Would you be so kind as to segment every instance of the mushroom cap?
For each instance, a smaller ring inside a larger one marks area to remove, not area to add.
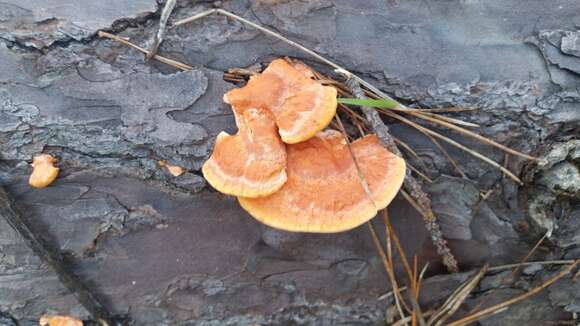
[[[275,59],[263,73],[253,76],[245,87],[230,90],[224,96],[224,101],[240,109],[257,107],[269,109],[272,113],[279,129],[278,131],[282,139],[286,143],[292,144],[307,140],[323,129],[329,124],[336,112],[337,102],[337,92],[334,87],[324,86],[308,77],[302,69],[298,69],[283,59]]]
[[[277,129],[270,112],[264,109],[250,108],[239,111],[234,107],[234,112],[239,132],[235,135],[230,135],[222,131],[217,137],[213,152],[210,157],[203,165],[202,170],[204,177],[214,188],[223,193],[243,197],[257,197],[269,195],[281,188],[286,181],[286,149],[278,134]]]
[[[240,205],[255,218],[265,224],[278,229],[297,232],[330,233],[345,231],[356,227],[373,218],[379,210],[385,208],[397,194],[404,180],[406,167],[404,160],[384,148],[375,135],[370,135],[352,142],[351,147],[372,196],[372,202],[365,190],[347,145],[341,133],[332,130],[319,133],[309,140],[301,143],[287,146],[288,164],[287,168],[288,180],[280,190],[269,196],[261,198],[239,198]]]

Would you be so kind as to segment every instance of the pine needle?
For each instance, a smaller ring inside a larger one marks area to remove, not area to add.
[[[538,286],[521,295],[515,297],[472,314],[454,322],[448,324],[448,326],[462,326],[467,325],[481,319],[498,312],[514,304],[524,300],[540,292],[562,278],[570,273],[578,264],[580,260],[576,260],[571,264],[566,267],[559,273]]]
[[[150,54],[148,50],[136,45],[125,39],[115,35],[102,31],[98,31],[97,36],[104,38],[108,38],[130,47],[136,50],[145,54],[146,56]],[[189,71],[193,69],[193,67],[188,65],[165,57],[158,55],[154,55],[153,58],[159,61],[184,71]]]

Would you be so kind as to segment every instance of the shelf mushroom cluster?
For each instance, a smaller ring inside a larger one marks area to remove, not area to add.
[[[369,220],[390,203],[401,187],[405,174],[405,161],[384,148],[375,135],[368,135],[351,143],[350,151],[342,134],[334,130],[321,131],[327,127],[336,113],[337,93],[335,88],[323,85],[312,79],[304,66],[295,65],[283,59],[275,59],[263,73],[253,76],[244,87],[231,90],[224,95],[224,101],[232,106],[238,130],[237,134],[230,135],[222,131],[217,137],[213,152],[202,168],[205,179],[217,190],[225,194],[236,196],[244,209],[255,218],[265,224],[278,229],[297,232],[330,233],[350,230]],[[365,177],[362,183],[360,172]]]

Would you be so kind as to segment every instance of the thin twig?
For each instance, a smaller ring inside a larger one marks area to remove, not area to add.
[[[98,36],[111,39],[125,45],[130,47],[147,55],[151,52],[139,46],[132,43],[125,39],[115,35],[102,31],[98,31]],[[159,61],[185,71],[189,71],[193,69],[191,66],[159,55],[154,55],[153,58]]]
[[[176,4],[176,0],[167,0],[167,1],[161,13],[161,17],[160,18],[158,31],[155,35],[153,43],[150,50],[146,55],[146,59],[149,60],[153,58],[157,53],[160,45],[164,38],[165,33],[168,20]]]

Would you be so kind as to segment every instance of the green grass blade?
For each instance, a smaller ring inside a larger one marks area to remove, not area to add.
[[[382,99],[367,99],[345,98],[338,98],[337,101],[342,104],[362,106],[372,107],[379,108],[385,108],[390,109],[395,107],[399,104],[394,100]]]

